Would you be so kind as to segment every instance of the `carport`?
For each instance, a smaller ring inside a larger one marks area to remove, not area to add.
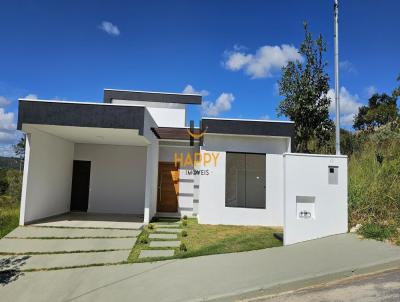
[[[144,133],[144,123],[154,123],[144,107],[89,103],[76,103],[44,101],[20,100],[18,128],[26,133],[26,149],[21,203],[20,220],[21,225],[37,222],[49,217],[61,221],[72,221],[78,217],[87,224],[91,220],[96,226],[96,221],[115,222],[142,222],[149,219],[150,200],[153,196],[152,184],[147,178],[154,173],[155,166],[150,159],[155,151],[151,143],[153,133]],[[58,216],[72,211],[80,211],[79,215]]]

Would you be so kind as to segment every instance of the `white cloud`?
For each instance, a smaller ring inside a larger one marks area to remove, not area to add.
[[[118,27],[112,23],[108,21],[102,21],[102,22],[99,26],[100,29],[104,31],[110,35],[114,36],[118,36],[120,35],[120,31]]]
[[[239,48],[235,47],[233,51],[229,51],[225,52],[226,60],[223,64],[226,69],[233,71],[242,70],[253,79],[258,78],[272,77],[275,71],[278,71],[290,61],[303,61],[303,57],[299,54],[298,49],[291,45],[284,44],[280,46],[272,46],[266,45],[259,48],[254,54],[246,53]]]
[[[5,145],[0,145],[0,156],[11,157],[15,156],[15,153],[13,148],[13,144],[3,144]]]
[[[14,155],[13,148],[12,150],[12,145],[15,144],[19,137],[19,133],[16,129],[16,125],[14,122],[14,112],[5,112],[4,108],[0,108],[0,155],[6,156],[10,156]]]
[[[17,127],[16,126],[14,122],[14,113],[12,112],[5,112],[4,108],[0,108],[0,130],[13,130]]]
[[[374,86],[373,85],[366,87],[365,90],[366,93],[368,98],[370,98],[370,97],[378,92],[377,88]]]
[[[340,109],[341,117],[340,115],[341,124],[347,126],[352,126],[354,119],[354,115],[358,113],[358,108],[364,104],[359,102],[359,98],[358,94],[351,94],[346,88],[342,86],[340,90]],[[335,104],[335,89],[330,89],[326,95],[331,99],[331,104],[329,110],[332,115],[335,115],[336,109]]]
[[[10,100],[3,96],[0,96],[0,107],[4,107],[10,104],[11,102]]]
[[[221,112],[225,112],[230,110],[233,102],[235,98],[233,94],[231,93],[222,93],[217,99],[215,102],[205,101],[203,102],[202,107],[203,113],[207,116],[218,116]]]
[[[29,94],[25,96],[24,99],[38,99],[38,96],[35,94]]]
[[[206,90],[199,90],[201,91],[196,90],[193,86],[189,84],[189,85],[186,86],[182,92],[182,93],[187,94],[198,94],[204,96],[210,95],[208,94],[210,93]]]
[[[267,114],[263,115],[258,119],[263,120],[269,120],[270,118],[271,117]]]
[[[339,62],[339,68],[344,71],[346,71],[350,73],[357,74],[358,72],[353,63],[347,60]]]

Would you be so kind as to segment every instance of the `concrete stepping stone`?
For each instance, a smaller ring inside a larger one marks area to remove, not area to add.
[[[117,238],[97,239],[93,238],[83,239],[10,239],[4,238],[0,240],[0,253],[16,253],[20,254],[31,253],[43,253],[62,252],[85,251],[107,250],[118,249],[131,249],[136,242],[136,238]]]
[[[170,257],[174,255],[174,250],[141,250],[139,257],[140,258],[161,257]]]
[[[164,227],[167,228],[178,228],[181,226],[178,224],[168,224],[162,223],[164,224],[155,224],[155,225],[158,229],[159,227],[164,228]]]
[[[88,229],[66,228],[60,228],[38,227],[31,227],[18,227],[7,235],[5,238],[67,238],[76,238],[89,237],[93,238],[100,237],[135,237],[139,235],[141,231],[135,230],[130,230],[108,229]]]
[[[182,229],[168,228],[156,228],[156,232],[159,233],[178,233],[182,232]]]
[[[152,247],[179,247],[181,242],[179,241],[151,241],[149,246]]]
[[[34,255],[3,256],[0,256],[0,271],[11,269],[27,270],[34,269],[40,269],[63,268],[99,264],[107,264],[118,263],[124,261],[128,258],[130,251],[128,250],[124,250],[122,251],[94,252],[84,253],[74,253],[56,254]]]
[[[177,239],[177,234],[153,234],[155,233],[149,235],[150,240],[151,239]]]

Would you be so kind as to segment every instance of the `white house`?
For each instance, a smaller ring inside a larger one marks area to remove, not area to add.
[[[294,132],[294,123],[286,121],[276,121],[202,118],[199,128],[186,126],[186,106],[200,106],[203,98],[199,95],[117,90],[105,89],[103,103],[69,102],[19,99],[18,129],[27,134],[26,150],[21,203],[20,224],[24,225],[49,217],[72,211],[139,215],[146,224],[155,216],[197,216],[199,223],[215,224],[284,226],[284,244],[290,244],[347,231],[347,158],[343,156],[301,154],[291,153],[291,145]]]

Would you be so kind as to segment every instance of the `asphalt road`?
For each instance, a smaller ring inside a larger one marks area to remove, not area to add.
[[[349,278],[336,282],[299,290],[293,292],[285,293],[275,296],[254,298],[246,301],[257,302],[340,302],[344,301],[349,302],[396,302],[400,301],[400,269],[377,274],[372,274],[353,278]]]

